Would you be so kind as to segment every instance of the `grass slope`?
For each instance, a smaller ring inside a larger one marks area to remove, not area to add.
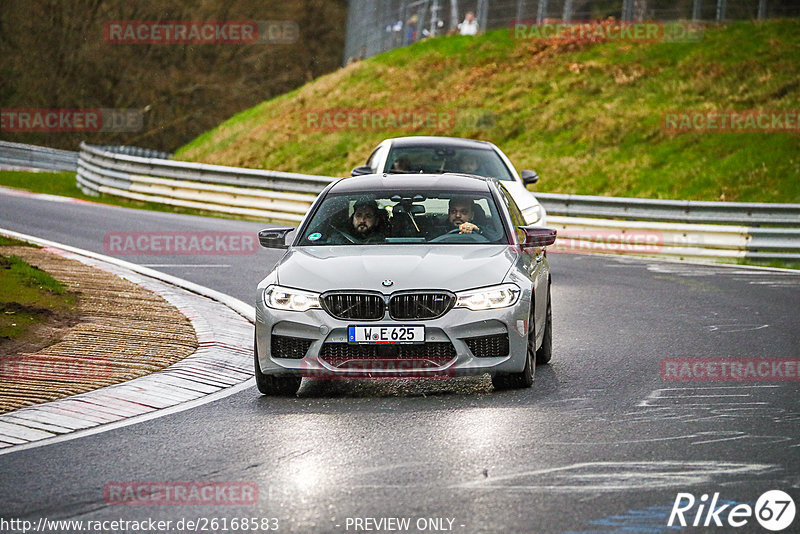
[[[514,39],[506,29],[475,38],[452,36],[425,41],[350,66],[239,114],[180,149],[175,159],[248,167],[340,176],[363,162],[377,143],[387,137],[423,134],[448,135],[491,140],[507,152],[518,168],[534,168],[542,177],[537,191],[600,195],[709,200],[781,202],[800,202],[800,133],[667,133],[662,129],[663,113],[676,110],[800,110],[800,20],[784,20],[708,27],[703,40],[695,43],[631,42],[577,43]],[[327,133],[309,128],[307,114],[318,109],[424,109],[455,112],[455,127],[433,130],[346,129]]]
[[[75,296],[68,293],[65,286],[47,273],[30,265],[16,256],[3,254],[3,247],[30,246],[23,242],[0,236],[0,342],[22,338],[34,324],[44,322],[56,312],[70,311],[76,304]]]

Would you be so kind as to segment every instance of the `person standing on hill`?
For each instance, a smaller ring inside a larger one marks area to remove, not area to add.
[[[478,24],[472,11],[468,11],[465,16],[465,20],[458,25],[459,29],[461,35],[476,35],[478,31]]]

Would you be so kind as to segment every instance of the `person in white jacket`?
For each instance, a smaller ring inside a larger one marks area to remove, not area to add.
[[[464,21],[458,25],[459,30],[461,35],[476,35],[478,31],[478,23],[475,17],[473,12],[470,11],[466,13]]]

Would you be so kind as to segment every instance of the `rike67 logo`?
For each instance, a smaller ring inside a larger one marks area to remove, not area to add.
[[[754,518],[764,528],[771,531],[782,531],[793,523],[796,512],[795,504],[791,496],[781,490],[770,490],[761,495],[756,502],[754,507],[749,504],[730,501],[720,501],[718,492],[714,493],[710,500],[708,494],[703,494],[698,501],[691,493],[678,493],[673,505],[667,525],[671,527],[677,526],[684,527],[731,527],[736,528],[746,526]]]

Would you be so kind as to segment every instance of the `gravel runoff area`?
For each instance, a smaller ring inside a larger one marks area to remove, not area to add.
[[[54,256],[39,264],[31,255],[25,257],[81,293],[79,308],[88,310],[80,321],[52,346],[31,356],[48,364],[25,367],[3,366],[0,390],[16,391],[29,405],[0,414],[0,454],[53,439],[69,438],[72,433],[102,431],[155,416],[163,409],[180,410],[249,386],[253,373],[253,322],[251,309],[239,301],[182,280],[96,254],[50,243],[42,252]],[[63,398],[32,400],[38,388]],[[63,376],[53,378],[52,369],[59,369]],[[53,366],[54,361],[69,364],[64,367]],[[33,253],[27,248],[20,255]]]
[[[25,406],[50,401],[133,379],[165,368],[194,353],[198,346],[195,332],[189,320],[162,297],[114,274],[65,257],[54,250],[25,247],[4,247],[2,253],[16,256],[48,273],[66,285],[69,291],[77,294],[76,324],[72,326],[59,326],[46,332],[52,344],[42,349],[29,352],[23,349],[12,355],[3,354],[0,363],[0,414]]]

